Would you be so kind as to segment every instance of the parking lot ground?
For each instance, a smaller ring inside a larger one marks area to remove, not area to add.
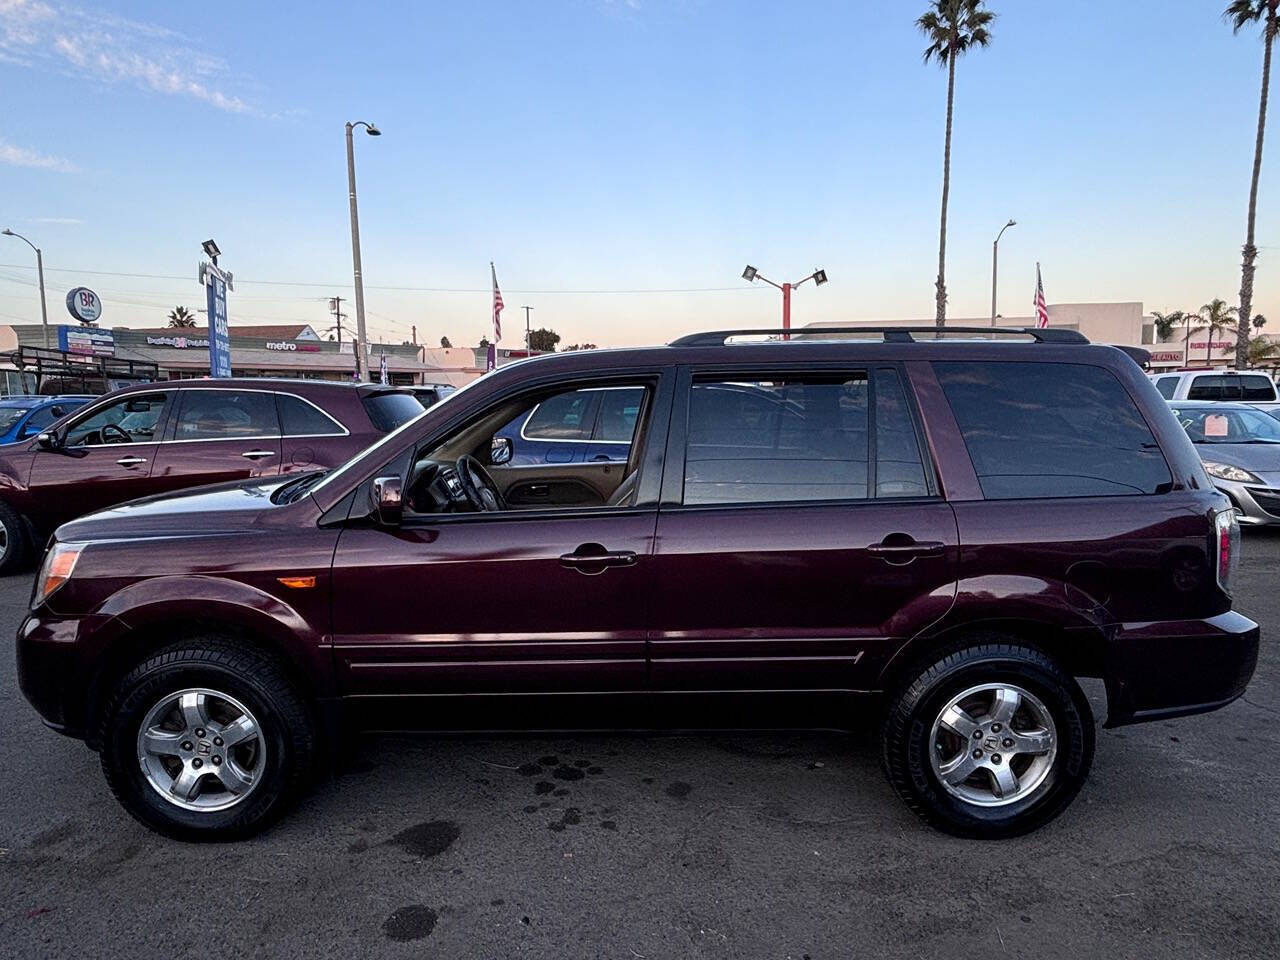
[[[232,845],[182,845],[150,833],[127,816],[107,793],[94,753],[45,729],[17,690],[12,652],[0,658],[0,958],[208,957],[677,958],[1030,957],[1280,957],[1280,663],[1274,642],[1280,626],[1280,534],[1246,534],[1237,607],[1263,624],[1264,650],[1247,698],[1215,714],[1100,732],[1092,779],[1065,816],[1032,836],[999,843],[963,842],[927,830],[907,812],[880,775],[873,732],[715,737],[369,738],[336,780],[322,782],[296,811],[259,839]],[[0,634],[11,638],[26,605],[30,576],[0,579]],[[1089,690],[1100,719],[1105,707],[1094,684]]]

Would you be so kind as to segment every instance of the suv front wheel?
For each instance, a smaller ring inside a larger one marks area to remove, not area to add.
[[[126,810],[146,825],[177,840],[234,840],[258,832],[279,816],[305,785],[313,751],[313,729],[305,703],[273,659],[231,638],[211,637],[195,639],[161,650],[133,668],[119,681],[103,713],[101,763],[109,785]]]
[[[926,822],[956,836],[997,839],[1030,832],[1058,815],[1074,798],[1088,774],[1094,752],[1094,726],[1091,709],[1078,683],[1045,654],[995,635],[984,634],[913,673],[891,697],[883,731],[883,763],[890,781],[909,806]]]

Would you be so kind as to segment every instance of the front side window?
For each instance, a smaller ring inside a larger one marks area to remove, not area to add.
[[[179,441],[237,439],[280,436],[279,422],[273,394],[266,392],[223,390],[184,390],[174,438]]]
[[[1108,370],[1090,365],[1025,362],[934,362],[934,369],[961,431],[986,499],[1106,496],[1148,494],[1166,491],[1173,480],[1156,440],[1125,388]]]
[[[865,373],[856,373],[763,380],[695,382],[690,392],[683,502],[687,505],[865,499],[868,494],[868,385]]]
[[[592,417],[599,391],[583,390],[557,395],[541,403],[532,411],[524,425],[522,432],[526,440],[584,440],[589,438],[593,425]]]
[[[1168,376],[1157,379],[1155,385],[1158,392],[1165,399],[1172,399],[1176,390],[1179,378],[1175,376]]]
[[[157,439],[156,428],[165,405],[166,393],[133,395],[116,401],[98,409],[85,418],[70,425],[65,438],[65,446],[92,446],[121,443],[149,442]]]
[[[33,436],[74,410],[83,405],[85,401],[74,401],[49,405],[35,411],[23,426],[22,430],[25,436]]]

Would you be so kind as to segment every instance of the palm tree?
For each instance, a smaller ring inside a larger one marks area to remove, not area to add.
[[[195,316],[189,309],[184,306],[177,306],[168,313],[168,327],[173,328],[194,328],[197,324]]]
[[[1251,317],[1254,278],[1257,249],[1255,242],[1256,209],[1266,118],[1273,43],[1280,27],[1280,18],[1277,13],[1280,0],[1232,0],[1224,12],[1224,18],[1232,24],[1235,33],[1252,24],[1263,22],[1264,53],[1259,111],[1247,219],[1246,241],[1243,248],[1242,273],[1238,312],[1241,317]],[[1242,324],[1236,344],[1236,368],[1244,368],[1248,360],[1248,324]]]
[[[1157,342],[1167,342],[1175,327],[1184,322],[1188,319],[1188,313],[1178,310],[1166,314],[1156,311],[1152,313]]]
[[[956,59],[972,47],[986,47],[992,38],[988,29],[997,15],[983,8],[983,0],[931,0],[929,9],[917,19],[916,25],[929,41],[923,55],[924,63],[934,61],[948,69],[947,103],[939,250],[939,267],[936,285],[936,324],[940,329],[945,323],[947,298],[945,280],[947,213],[950,187],[950,166]]]
[[[1201,332],[1208,332],[1206,348],[1206,366],[1210,365],[1214,339],[1217,334],[1224,331],[1233,331],[1237,329],[1237,308],[1227,306],[1226,302],[1218,297],[1201,307],[1198,313],[1200,324],[1195,326],[1188,325],[1186,339]],[[1246,330],[1249,325],[1245,324]]]
[[[1258,366],[1267,365],[1269,360],[1271,366],[1280,365],[1280,343],[1269,339],[1262,335],[1258,335],[1249,339],[1248,352],[1249,366]]]

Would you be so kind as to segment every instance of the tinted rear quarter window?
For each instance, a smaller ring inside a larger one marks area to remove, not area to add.
[[[343,435],[344,429],[332,417],[312,404],[295,396],[284,394],[277,394],[277,404],[284,436],[318,436]]]
[[[1265,375],[1243,375],[1239,377],[1242,399],[1246,401],[1271,401],[1276,399],[1275,387],[1273,381]]]
[[[1175,376],[1163,377],[1156,380],[1155,385],[1157,390],[1164,399],[1172,399],[1176,390],[1179,378]]]
[[[1073,497],[1151,494],[1166,491],[1173,480],[1161,451],[1137,407],[1119,380],[1104,368],[1090,365],[1023,362],[934,362],[934,368],[959,425],[986,499]]]
[[[383,433],[388,433],[423,413],[424,409],[420,402],[411,394],[392,391],[362,396],[363,405],[375,429]]]

